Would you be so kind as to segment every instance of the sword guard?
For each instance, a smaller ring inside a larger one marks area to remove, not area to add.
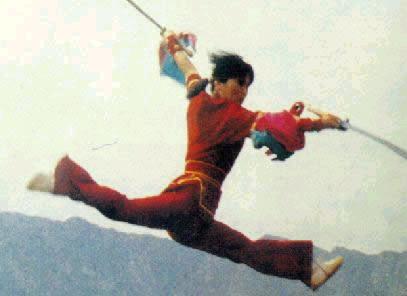
[[[339,125],[338,129],[344,131],[348,130],[350,127],[349,119],[347,117],[345,120],[341,120],[340,124]]]

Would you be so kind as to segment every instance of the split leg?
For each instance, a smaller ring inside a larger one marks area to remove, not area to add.
[[[305,282],[309,282],[311,277],[312,263],[312,253],[313,247],[311,241],[272,240],[264,239],[252,241],[241,233],[218,221],[213,221],[212,223],[202,228],[198,234],[191,239],[190,234],[177,230],[170,232],[171,237],[178,242],[189,247],[197,249],[220,257],[227,258],[236,263],[242,263],[262,273],[290,279],[297,279]]]
[[[195,196],[199,193],[199,188],[192,186],[184,186],[182,190],[171,192],[164,192],[160,195],[141,198],[131,199],[124,195],[108,187],[97,184],[92,178],[87,171],[74,162],[67,156],[59,161],[55,169],[53,186],[52,190],[52,194],[69,196],[71,199],[80,201],[99,210],[102,214],[110,219],[153,228],[164,229],[168,229],[179,219],[186,215],[190,214],[191,210],[194,206],[194,199],[190,196]],[[41,190],[31,186],[31,190]]]
[[[200,230],[196,233],[189,231],[185,231],[181,228],[169,232],[170,236],[175,240],[183,245],[203,251],[224,258],[226,258],[236,263],[242,263],[264,274],[295,280],[300,280],[306,285],[314,291],[320,287],[337,272],[343,263],[343,258],[339,256],[331,260],[319,264],[313,261],[313,246],[312,241],[306,240],[275,240],[263,239],[252,241],[241,233],[218,221],[213,221],[212,223],[201,226]]]

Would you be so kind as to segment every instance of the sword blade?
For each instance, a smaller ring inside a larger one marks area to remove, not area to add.
[[[162,26],[154,19],[139,7],[136,3],[131,0],[126,0],[127,2],[135,8],[151,22],[155,25],[160,29],[161,33],[165,31],[165,28]]]
[[[407,151],[404,149],[390,142],[367,131],[358,127],[349,124],[348,126],[350,130],[352,130],[373,140],[385,146],[397,154],[401,157],[407,160]]]

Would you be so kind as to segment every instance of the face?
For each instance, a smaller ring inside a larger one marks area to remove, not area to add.
[[[228,99],[233,101],[241,105],[244,101],[247,95],[250,84],[250,78],[246,77],[245,79],[241,78],[230,78],[224,83],[217,81],[214,82],[214,88],[213,95],[216,97],[220,97]]]

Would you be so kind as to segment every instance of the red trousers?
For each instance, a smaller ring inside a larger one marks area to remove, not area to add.
[[[217,256],[227,258],[237,263],[243,263],[262,273],[292,279],[298,279],[306,282],[310,280],[311,275],[312,253],[312,241],[273,240],[251,240],[241,233],[214,219],[213,216],[218,204],[221,193],[217,184],[198,172],[193,173],[189,172],[175,180],[159,195],[143,198],[129,199],[124,195],[110,188],[97,184],[86,171],[66,156],[58,164],[55,170],[55,181],[54,194],[68,195],[72,200],[79,200],[99,210],[102,214],[111,219],[148,227],[167,230],[171,237],[176,241],[186,246],[204,251]]]

